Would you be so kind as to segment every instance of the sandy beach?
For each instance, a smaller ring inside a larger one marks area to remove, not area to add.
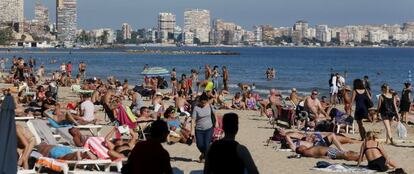
[[[273,130],[266,117],[261,117],[257,111],[218,110],[219,115],[229,112],[236,112],[239,116],[240,128],[236,138],[238,142],[244,145],[249,149],[260,172],[265,174],[280,173],[292,174],[299,173],[328,173],[312,170],[317,161],[327,161],[333,163],[356,165],[356,162],[349,162],[342,160],[318,159],[311,158],[289,159],[286,157],[295,154],[291,152],[278,151],[280,145],[272,141],[268,147],[266,141],[272,134]],[[190,146],[178,143],[171,145],[162,145],[169,151],[171,158],[171,163],[174,169],[174,173],[182,173],[189,174],[202,173],[204,165],[198,162],[199,153],[194,143]],[[414,166],[411,164],[414,159],[414,143],[399,143],[398,146],[385,145],[385,148],[392,160],[394,160],[408,173],[414,173]],[[59,102],[64,102],[75,101],[79,99],[77,95],[71,91],[69,87],[61,87],[59,93]],[[382,122],[373,123],[365,122],[367,130],[374,130],[380,132],[379,138],[385,138],[385,132]],[[106,122],[102,110],[96,113],[99,120],[97,124],[102,124]],[[343,145],[348,150],[359,151],[360,144],[354,144],[352,145]],[[408,131],[408,136],[407,140],[414,140],[414,127],[407,127]],[[110,126],[105,126],[101,135],[105,135],[109,130]],[[347,136],[358,138],[358,134],[347,134]],[[393,133],[396,134],[395,124],[394,126]],[[146,105],[149,105],[148,101],[144,101]],[[10,86],[2,84],[1,86],[4,87]],[[363,164],[366,165],[366,160]],[[131,101],[124,101],[128,103]]]

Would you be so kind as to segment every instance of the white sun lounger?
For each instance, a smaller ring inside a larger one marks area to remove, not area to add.
[[[77,125],[79,126],[75,126],[75,128],[82,129],[88,129],[92,134],[92,135],[96,136],[100,136],[100,132],[102,128],[102,126],[100,125]]]
[[[15,117],[15,121],[25,121],[34,120],[34,117],[30,117],[28,116],[26,117]]]

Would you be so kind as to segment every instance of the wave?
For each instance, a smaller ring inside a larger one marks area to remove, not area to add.
[[[256,93],[260,94],[261,96],[265,96],[269,94],[269,90],[273,88],[269,87],[261,86],[256,86],[256,89],[252,90]],[[298,92],[297,92],[299,96],[309,96],[311,94],[311,90],[313,89],[308,89],[301,91],[302,90],[298,90]],[[292,89],[278,89],[281,93],[283,97],[285,97],[290,96],[291,90]],[[229,84],[230,91],[238,91],[239,88],[237,84]]]

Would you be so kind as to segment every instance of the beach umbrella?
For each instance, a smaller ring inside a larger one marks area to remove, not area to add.
[[[15,111],[15,104],[12,95],[6,95],[2,103],[0,110],[0,155],[0,174],[6,174],[17,173],[17,139],[16,134]]]
[[[160,67],[152,67],[147,69],[145,69],[142,73],[141,71],[141,75],[143,75],[149,77],[155,77],[162,76],[160,77],[168,76],[170,75],[168,70],[164,68]]]

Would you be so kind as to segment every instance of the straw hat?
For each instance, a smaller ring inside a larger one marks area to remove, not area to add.
[[[296,88],[292,88],[291,91],[292,92],[296,92],[297,91]]]
[[[351,87],[348,85],[346,87],[345,85],[345,90],[352,91]]]

